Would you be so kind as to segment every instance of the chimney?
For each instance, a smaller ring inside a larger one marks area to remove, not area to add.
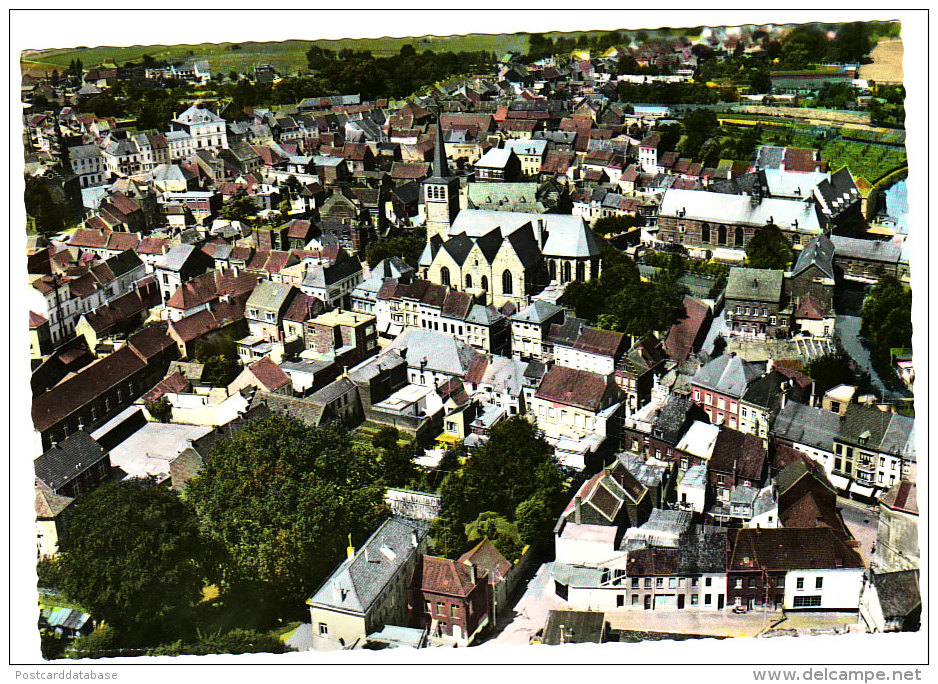
[[[561,624],[559,627],[559,642],[561,645],[566,643],[566,634],[565,625]]]
[[[470,562],[469,565],[469,579],[471,584],[474,585],[477,583],[477,572],[475,564]]]
[[[581,497],[578,493],[575,497],[574,521],[577,525],[581,523]]]
[[[339,583],[336,579],[332,581],[333,598],[336,603],[342,602],[342,591]]]
[[[419,541],[418,536],[416,530],[412,530],[411,535],[411,543],[413,548],[418,548],[419,544]]]
[[[812,379],[810,394],[809,401],[810,406],[814,407],[815,403],[816,380]]]

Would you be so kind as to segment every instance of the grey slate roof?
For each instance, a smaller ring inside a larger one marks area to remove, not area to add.
[[[834,279],[833,260],[835,251],[834,244],[829,236],[821,235],[802,249],[792,270],[792,276],[797,276],[812,265],[817,266],[827,278]]]
[[[308,602],[311,606],[365,615],[385,589],[419,551],[419,546],[428,534],[427,526],[418,521],[392,517],[385,521],[353,556],[344,560],[332,574],[320,587]]]
[[[506,317],[492,307],[474,303],[465,318],[465,322],[477,325],[488,326],[492,325]]]
[[[36,478],[51,489],[56,490],[66,485],[87,470],[109,456],[104,448],[85,431],[81,430],[69,436],[64,440],[46,451],[34,461],[34,470]]]
[[[777,437],[793,443],[797,443],[829,451],[833,450],[833,439],[838,433],[840,426],[840,420],[838,414],[818,407],[812,407],[795,402],[787,402],[785,407],[780,410],[770,432]]]
[[[871,240],[838,236],[834,235],[830,237],[834,245],[835,253],[838,257],[850,259],[859,259],[892,263],[900,262],[902,252],[901,247],[889,240]]]
[[[577,257],[598,256],[600,249],[597,239],[580,217],[560,214],[464,209],[458,213],[449,231],[449,236],[465,233],[471,237],[482,236],[497,227],[501,229],[503,235],[507,235],[529,223],[534,227],[535,236],[540,242],[546,231],[546,239],[541,250],[544,255],[566,257]]]
[[[157,261],[156,267],[167,270],[178,271],[182,269],[187,261],[196,250],[195,246],[188,244],[182,244],[172,248]]]
[[[271,281],[261,280],[257,284],[247,301],[246,307],[250,308],[254,307],[268,311],[273,311],[278,312],[282,309],[291,293],[294,289],[291,284],[275,283]]]
[[[464,377],[472,361],[480,355],[474,348],[450,336],[422,329],[410,328],[395,340],[388,349],[396,351],[405,358],[410,368],[420,368],[453,376]]]
[[[717,532],[706,532],[696,527],[680,536],[678,544],[678,575],[687,576],[706,573],[719,573],[725,571],[726,535],[725,531]]]
[[[519,312],[511,316],[511,320],[520,322],[531,323],[543,323],[557,314],[563,311],[562,307],[555,305],[543,300],[536,300],[526,308]]]
[[[693,377],[693,384],[738,398],[743,396],[749,384],[763,373],[764,365],[746,361],[733,353],[722,355],[702,366]]]
[[[758,269],[735,267],[730,269],[725,292],[725,299],[768,302],[778,304],[781,298],[784,277],[784,273],[780,270]]]
[[[905,617],[921,606],[921,597],[918,570],[903,570],[903,571],[884,573],[874,573],[872,578],[876,589],[883,615],[885,619]]]

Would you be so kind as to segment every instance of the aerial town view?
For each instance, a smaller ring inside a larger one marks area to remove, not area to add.
[[[32,428],[19,428],[33,451],[38,606],[28,628],[39,630],[42,660],[297,652],[310,664],[332,652],[464,647],[553,646],[682,640],[827,636],[845,650],[859,634],[919,631],[921,620],[913,328],[909,228],[902,22],[855,22],[628,29],[396,38],[239,43],[33,49],[20,52],[26,226],[28,285],[12,305],[14,328],[28,316]],[[25,347],[12,360],[26,367]]]

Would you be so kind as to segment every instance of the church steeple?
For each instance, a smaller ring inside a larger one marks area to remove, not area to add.
[[[446,156],[443,130],[441,124],[441,115],[438,109],[436,123],[436,136],[431,175],[423,181],[423,197],[425,209],[427,236],[428,240],[436,234],[447,240],[449,229],[459,210],[459,178],[451,173]]]
[[[436,127],[435,131],[436,135],[432,165],[432,173],[431,178],[435,179],[444,180],[451,178],[445,151],[443,130],[441,124],[441,116],[438,110],[436,121]]]

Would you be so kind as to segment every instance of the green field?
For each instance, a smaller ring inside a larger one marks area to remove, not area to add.
[[[120,64],[130,61],[139,61],[145,53],[158,60],[206,59],[210,61],[213,72],[226,73],[232,70],[242,72],[251,71],[256,64],[270,63],[287,75],[307,70],[306,53],[312,45],[337,50],[347,48],[357,50],[369,50],[378,57],[396,54],[405,45],[411,45],[419,52],[430,50],[437,52],[446,51],[461,52],[484,51],[500,55],[508,51],[526,51],[528,38],[522,34],[472,34],[465,36],[384,38],[304,41],[290,40],[280,42],[210,43],[195,45],[161,45],[118,47],[81,47],[33,52],[23,56],[21,64],[24,69],[65,70],[73,59],[81,59],[85,68],[97,67],[110,58]],[[233,45],[238,45],[240,49],[231,50]]]

